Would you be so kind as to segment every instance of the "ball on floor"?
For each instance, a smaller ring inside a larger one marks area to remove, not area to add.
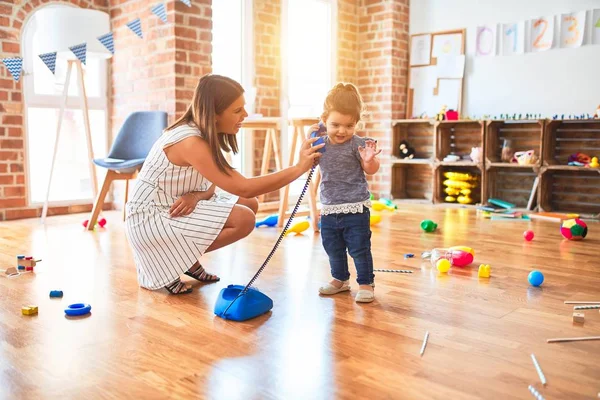
[[[571,219],[565,220],[561,223],[560,230],[561,234],[568,240],[580,240],[586,237],[588,231],[587,226],[584,222],[577,218],[575,219]]]
[[[540,286],[543,282],[544,280],[544,276],[541,271],[535,270],[530,272],[528,276],[528,280],[531,285],[536,287]]]
[[[523,235],[525,240],[528,241],[529,241],[533,240],[534,236],[534,232],[530,230],[526,230]]]

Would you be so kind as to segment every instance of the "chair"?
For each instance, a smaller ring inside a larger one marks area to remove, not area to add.
[[[126,180],[123,213],[123,219],[125,219],[125,207],[128,200],[129,179],[135,179],[153,145],[162,134],[167,125],[167,113],[162,111],[143,111],[130,114],[124,122],[106,158],[92,160],[95,165],[108,169],[103,185],[95,201],[87,226],[87,230],[93,230],[111,184],[115,180]]]

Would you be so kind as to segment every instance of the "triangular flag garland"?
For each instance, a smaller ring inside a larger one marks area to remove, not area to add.
[[[185,4],[189,7],[191,7],[191,0],[180,0],[181,2]]]
[[[158,4],[152,8],[152,12],[156,15],[165,23],[167,23],[167,16],[165,7],[163,3],[159,3],[161,4]]]
[[[19,57],[15,57],[17,58],[6,58],[2,59],[2,63],[3,62],[15,81],[18,82],[20,78],[22,69],[23,59]]]
[[[87,46],[86,42],[81,44],[70,47],[69,48],[73,53],[85,66],[86,64],[86,52]]]
[[[126,24],[134,33],[141,38],[143,38],[143,36],[141,26],[141,22],[140,18],[136,18],[136,19]]]
[[[106,48],[113,54],[114,54],[114,41],[113,34],[114,33],[110,32],[97,38],[102,44]]]
[[[54,75],[55,73],[55,66],[56,62],[57,52],[53,52],[49,53],[41,54],[39,56],[44,63],[50,70]]]

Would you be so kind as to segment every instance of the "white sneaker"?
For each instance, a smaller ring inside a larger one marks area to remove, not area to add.
[[[330,283],[327,283],[326,285],[319,288],[319,293],[326,295],[331,295],[350,290],[349,281],[349,280],[345,281],[342,281],[342,285],[340,288],[336,287]]]
[[[361,303],[368,303],[373,301],[374,299],[374,291],[367,290],[365,289],[360,289],[355,297],[355,301]],[[372,285],[374,289],[374,284],[372,284]]]

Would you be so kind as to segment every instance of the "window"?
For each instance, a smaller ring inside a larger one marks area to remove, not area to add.
[[[253,35],[252,12],[252,0],[221,0],[212,2],[212,73],[227,76],[241,83],[245,90],[246,110],[251,115],[254,111],[254,102],[256,90],[253,86],[253,49],[252,39]],[[240,153],[232,156],[232,165],[243,173],[250,173],[252,169],[252,132],[243,130],[238,136],[240,148]]]
[[[58,55],[56,62],[55,76],[38,57],[38,33],[37,29],[39,14],[34,13],[25,26],[22,38],[22,44],[25,74],[23,78],[26,122],[28,189],[30,204],[39,204],[45,201],[63,90],[65,83],[68,63],[65,58]],[[77,70],[72,68],[69,86],[69,94],[63,118],[49,200],[52,203],[70,204],[88,202],[93,199],[92,182],[89,170],[89,162],[83,118],[77,84]],[[88,57],[83,67],[94,155],[107,153],[107,71],[106,60]],[[105,171],[97,168],[98,182],[102,182]],[[63,5],[50,5],[49,7],[70,7]]]

